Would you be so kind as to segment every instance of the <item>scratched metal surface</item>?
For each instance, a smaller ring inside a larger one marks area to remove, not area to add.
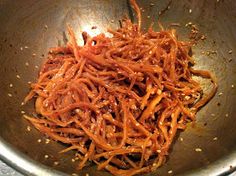
[[[8,165],[4,163],[0,160],[0,175],[3,176],[23,176],[23,175],[9,166]],[[227,176],[234,176],[236,175],[236,171],[235,173],[230,174]]]
[[[33,112],[32,103],[22,108],[21,103],[28,90],[27,82],[35,80],[38,70],[38,66],[43,62],[42,55],[47,53],[47,48],[63,43],[67,24],[72,25],[79,39],[79,33],[84,30],[91,33],[91,26],[98,26],[97,32],[106,32],[106,28],[115,28],[119,26],[119,21],[125,14],[135,21],[126,0],[46,0],[42,1],[34,0],[0,0],[0,73],[1,77],[0,92],[1,97],[0,106],[0,156],[5,162],[27,174],[39,175],[43,173],[49,175],[54,175],[58,171],[69,174],[76,172],[75,168],[76,164],[70,161],[74,153],[58,154],[65,146],[55,142],[51,142],[45,146],[45,138],[33,128],[30,133],[26,131],[26,127],[30,124],[22,118],[20,111]],[[231,88],[232,83],[236,85],[236,41],[236,4],[234,0],[221,1],[211,0],[174,0],[169,5],[169,0],[137,0],[143,9],[143,27],[147,28],[152,22],[157,20],[160,11],[170,5],[170,7],[161,18],[164,27],[172,22],[180,23],[181,27],[177,28],[180,39],[186,39],[189,31],[184,25],[190,21],[197,25],[203,33],[207,35],[207,40],[201,42],[193,48],[195,58],[197,63],[197,67],[210,70],[216,74],[220,85],[218,93],[223,92],[223,96],[215,96],[213,100],[197,114],[198,128],[188,128],[185,132],[178,135],[172,148],[167,163],[154,173],[147,175],[165,175],[171,169],[175,175],[226,175],[233,171],[236,166],[236,127],[235,114],[236,88]],[[97,171],[93,164],[80,171],[80,175],[86,174],[104,176],[109,174],[103,171]],[[206,55],[201,51],[213,51],[218,53]],[[193,148],[202,148],[203,152],[196,153]],[[54,166],[54,161],[59,161],[60,165]],[[212,141],[215,136],[219,137],[217,141]],[[45,154],[49,155],[48,159],[43,158]],[[180,142],[179,137],[183,137],[184,141]],[[8,93],[12,93],[12,97],[8,97]],[[233,50],[232,55],[227,51]],[[221,102],[221,106],[217,106],[218,102]],[[36,141],[42,139],[41,144]],[[25,66],[26,61],[30,66]],[[157,29],[156,23],[153,28]],[[150,5],[151,1],[155,5]],[[37,56],[32,56],[33,52]],[[12,83],[13,87],[8,86]],[[188,13],[191,8],[192,12]],[[19,80],[16,75],[20,76]]]
[[[12,168],[7,165],[0,160],[0,175],[3,176],[23,176],[23,175],[16,171]]]

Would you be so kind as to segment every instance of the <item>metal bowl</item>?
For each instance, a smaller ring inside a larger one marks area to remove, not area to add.
[[[0,158],[12,166],[27,175],[59,175],[76,173],[75,167],[77,163],[70,161],[74,153],[57,154],[64,146],[62,144],[51,141],[46,145],[45,138],[28,123],[22,116],[23,111],[33,114],[33,102],[22,107],[21,102],[29,90],[28,82],[36,79],[38,70],[49,47],[64,43],[66,36],[66,26],[68,22],[74,29],[78,37],[81,31],[85,30],[89,32],[92,26],[97,26],[96,32],[106,32],[106,28],[118,28],[119,20],[126,15],[135,20],[128,1],[124,0],[115,1],[111,0],[46,0],[42,1],[34,0],[0,0],[0,72],[1,78],[0,91],[1,95],[0,108]],[[201,32],[207,36],[206,40],[200,41],[193,48],[193,52],[198,68],[207,69],[215,73],[219,82],[219,91],[212,101],[205,106],[197,115],[197,122],[194,127],[190,125],[185,132],[178,134],[166,164],[156,171],[146,175],[167,175],[168,171],[172,170],[174,175],[223,175],[231,172],[236,169],[236,122],[235,118],[236,88],[232,85],[236,84],[236,32],[236,4],[234,0],[180,0],[169,1],[165,0],[152,1],[146,0],[137,0],[143,10],[143,28],[147,28],[153,21],[157,21],[160,11],[164,12],[161,17],[162,25],[167,26],[172,23],[180,23],[181,27],[176,27],[180,39],[187,40],[189,28],[184,25],[190,22],[197,25]],[[78,173],[82,175],[88,174],[93,175],[110,175],[104,171],[97,171],[95,165],[91,164]],[[203,152],[196,152],[195,148],[201,148]],[[154,28],[158,28],[155,22]]]

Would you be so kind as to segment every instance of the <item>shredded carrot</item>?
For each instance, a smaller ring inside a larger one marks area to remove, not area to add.
[[[78,152],[81,160],[78,165],[78,169],[82,169],[88,160],[92,161],[98,165],[98,169],[104,169],[115,175],[122,175],[129,176],[153,171],[163,164],[174,137],[178,129],[185,129],[187,121],[194,121],[197,111],[213,97],[217,88],[216,78],[209,71],[201,70],[193,70],[192,65],[193,61],[189,53],[191,46],[190,42],[179,41],[173,30],[162,30],[157,32],[150,28],[147,32],[141,31],[141,12],[135,0],[130,0],[138,18],[138,24],[134,24],[128,19],[122,21],[122,27],[115,31],[109,30],[113,37],[106,37],[103,33],[92,38],[83,32],[84,46],[78,46],[75,35],[72,29],[68,27],[70,39],[67,46],[51,48],[46,61],[42,66],[37,82],[31,85],[31,90],[24,101],[28,101],[34,97],[36,98],[35,108],[40,117],[33,117],[25,116],[38,130],[55,140],[70,146],[61,152],[74,150]],[[192,79],[193,74],[212,81],[213,87],[209,94],[202,95],[202,89],[199,83]]]

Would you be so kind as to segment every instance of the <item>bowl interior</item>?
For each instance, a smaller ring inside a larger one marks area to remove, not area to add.
[[[39,68],[43,61],[49,47],[63,45],[67,37],[66,28],[67,24],[71,24],[80,42],[81,38],[80,33],[84,30],[93,35],[103,32],[108,28],[119,28],[119,20],[126,15],[135,20],[127,1],[123,0],[116,1],[108,0],[56,0],[47,0],[43,1],[33,0],[18,1],[10,0],[1,0],[0,5],[0,54],[0,72],[1,78],[0,90],[1,94],[0,109],[0,136],[11,145],[34,160],[51,167],[69,174],[77,172],[75,168],[78,162],[71,162],[74,152],[59,154],[57,153],[66,146],[52,141],[46,144],[46,138],[31,126],[22,116],[23,111],[29,114],[34,114],[33,102],[22,107],[21,103],[29,90],[28,82],[35,81]],[[197,114],[197,122],[194,127],[190,124],[186,131],[177,135],[166,164],[154,173],[147,175],[166,175],[169,170],[181,175],[188,172],[195,172],[203,167],[211,165],[214,161],[220,161],[223,157],[228,156],[236,151],[236,123],[235,118],[236,89],[232,85],[236,84],[236,58],[236,3],[232,0],[224,1],[200,0],[184,0],[180,1],[174,0],[170,1],[162,0],[157,1],[145,0],[137,0],[143,10],[143,29],[148,28],[151,22],[155,22],[154,28],[159,29],[156,22],[158,18],[166,28],[172,23],[179,23],[181,26],[175,27],[181,40],[187,40],[190,28],[185,26],[190,22],[196,24],[199,29],[208,39],[200,41],[193,48],[193,55],[196,61],[196,67],[212,71],[218,79],[219,85],[218,94]],[[96,170],[96,166],[90,165],[80,172],[83,176],[86,172],[91,175],[110,175],[106,172]],[[166,9],[163,15],[159,18],[159,12]],[[203,152],[196,152],[194,148],[201,148]],[[91,26],[97,26],[96,30],[91,30]],[[55,166],[55,161],[61,163]],[[225,166],[230,170],[230,165]],[[209,88],[204,84],[205,89]],[[46,154],[50,158],[45,158]]]

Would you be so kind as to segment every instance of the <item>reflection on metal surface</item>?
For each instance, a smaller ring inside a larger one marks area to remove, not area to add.
[[[0,72],[1,78],[0,91],[1,95],[0,108],[0,156],[4,161],[26,173],[37,173],[46,169],[47,173],[53,174],[57,170],[70,174],[75,172],[76,163],[70,162],[74,153],[57,154],[64,146],[55,142],[45,143],[44,137],[34,129],[27,131],[28,122],[21,117],[21,111],[33,112],[32,104],[21,106],[22,101],[28,90],[28,82],[35,79],[40,65],[48,48],[64,42],[67,24],[72,26],[78,37],[81,31],[85,30],[94,35],[99,32],[106,32],[107,28],[115,28],[119,26],[119,20],[126,15],[134,19],[126,0],[115,1],[111,0],[46,0],[42,1],[34,0],[15,1],[11,0],[0,0],[0,20],[1,24],[0,29]],[[181,39],[186,39],[189,29],[184,25],[191,22],[199,27],[200,31],[207,35],[207,39],[193,47],[194,57],[197,63],[196,67],[209,70],[216,74],[219,82],[219,93],[224,92],[221,96],[216,95],[212,101],[197,114],[197,124],[202,128],[189,128],[178,136],[184,141],[176,139],[171,151],[167,163],[157,171],[148,175],[165,175],[171,169],[175,175],[218,175],[230,172],[236,168],[236,145],[235,141],[236,135],[235,107],[236,91],[231,85],[236,85],[236,37],[235,33],[236,25],[236,4],[234,0],[223,1],[201,0],[196,1],[192,0],[172,0],[170,7],[160,18],[164,26],[174,22],[180,24],[176,29]],[[159,12],[167,6],[169,1],[165,0],[137,0],[143,10],[143,28],[147,29],[151,22],[156,21]],[[96,170],[95,165],[90,165],[79,173],[102,176],[109,175],[105,172]],[[217,51],[217,53],[208,55],[206,51]],[[195,152],[194,148],[201,148],[203,152]],[[54,161],[59,161],[59,165],[53,166]],[[50,156],[45,160],[44,155]],[[156,23],[153,28],[158,29]],[[97,29],[90,28],[97,25]],[[188,9],[192,9],[191,15]],[[218,140],[213,140],[216,136]],[[41,143],[36,142],[41,139]],[[45,168],[43,165],[50,166]]]
[[[55,176],[62,175],[60,176],[66,175],[62,173],[51,169],[39,163],[37,163],[29,158],[20,153],[13,147],[14,148],[9,148],[9,144],[5,143],[3,139],[0,138],[1,140],[0,146],[1,154],[1,159],[10,165],[18,170],[19,170],[24,174],[31,175],[35,175],[37,176],[42,175]]]

